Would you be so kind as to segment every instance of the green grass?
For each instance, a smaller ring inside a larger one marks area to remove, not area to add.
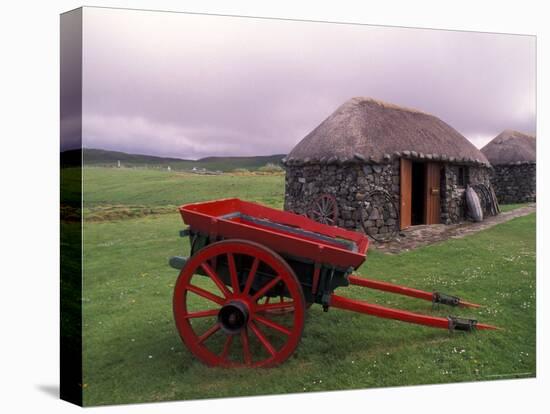
[[[84,182],[84,214],[87,220],[109,220],[173,212],[177,212],[177,207],[185,203],[203,201],[211,199],[237,197],[277,208],[282,208],[284,195],[284,175],[279,174],[257,175],[226,174],[213,176],[141,169],[124,169],[93,167],[88,167],[83,170]]]
[[[530,204],[531,203],[519,203],[515,204],[503,204],[499,205],[501,212],[506,212],[514,210],[519,208],[524,207]]]
[[[455,333],[331,309],[327,314],[316,304],[309,310],[301,343],[292,357],[281,366],[270,369],[230,369],[208,368],[195,359],[182,343],[174,326],[171,307],[172,291],[178,273],[167,265],[169,256],[188,253],[187,240],[177,237],[183,224],[177,214],[152,215],[145,217],[115,221],[86,222],[84,226],[84,402],[89,405],[222,397],[468,381],[535,376],[535,214],[521,217],[468,237],[449,241],[398,255],[386,255],[372,251],[359,274],[429,290],[441,290],[487,306],[478,310],[440,308],[432,314],[471,317],[504,327],[504,331],[481,331],[473,334]],[[281,207],[284,182],[280,176],[240,176],[180,177],[174,174],[92,168],[84,171],[87,203],[97,206],[114,204],[157,206],[230,196],[238,196]],[[353,287],[339,289],[339,294],[431,314],[431,303]]]

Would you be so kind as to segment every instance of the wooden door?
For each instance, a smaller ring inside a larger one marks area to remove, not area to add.
[[[401,200],[400,209],[400,229],[404,229],[411,226],[412,187],[412,160],[401,158],[400,169],[400,202]]]
[[[438,224],[440,221],[440,165],[437,163],[426,163],[425,200],[425,224]]]

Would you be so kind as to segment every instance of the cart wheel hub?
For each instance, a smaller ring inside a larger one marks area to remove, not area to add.
[[[229,334],[234,334],[238,333],[247,325],[249,317],[249,313],[247,305],[241,301],[231,301],[223,306],[218,313],[218,321],[222,329]]]

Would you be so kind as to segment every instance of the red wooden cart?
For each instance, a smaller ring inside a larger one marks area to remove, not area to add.
[[[194,355],[210,366],[273,366],[286,360],[298,346],[303,330],[306,308],[314,303],[322,305],[325,311],[332,307],[413,323],[452,330],[495,329],[492,325],[481,324],[474,320],[453,317],[443,318],[389,308],[336,295],[334,289],[352,284],[405,295],[453,306],[479,306],[439,292],[428,292],[351,275],[365,260],[369,242],[364,234],[316,222],[306,217],[235,199],[225,199],[184,205],[179,210],[185,223],[190,226],[180,234],[190,238],[191,252],[189,257],[171,257],[170,264],[181,271],[174,290],[173,303],[174,318],[181,338]]]

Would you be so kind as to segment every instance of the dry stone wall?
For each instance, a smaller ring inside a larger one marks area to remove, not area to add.
[[[292,211],[298,214],[307,214],[315,199],[325,193],[333,195],[337,200],[339,212],[337,225],[344,228],[359,230],[363,229],[362,223],[370,234],[384,234],[397,224],[398,217],[395,209],[400,207],[400,158],[394,158],[383,164],[367,163],[305,163],[301,165],[286,165],[285,210]],[[464,187],[458,185],[458,164],[441,163],[441,222],[447,224],[457,223],[465,219]],[[489,185],[490,175],[490,168],[473,165],[468,167],[470,184],[481,183]],[[374,190],[385,190],[392,198],[393,204],[385,202],[380,198],[369,200],[367,195]]]
[[[334,164],[309,164],[298,167],[286,167],[285,209],[300,214],[307,214],[315,199],[322,194],[327,193],[333,195],[338,202],[339,216],[337,220],[337,225],[344,228],[361,230],[361,221],[370,228],[371,234],[388,232],[388,226],[395,226],[397,222],[397,215],[393,208],[387,204],[369,202],[367,195],[374,190],[384,190],[392,196],[397,206],[399,205],[399,160],[384,164],[350,163],[342,165]]]
[[[519,164],[496,165],[492,174],[491,179],[498,201],[503,204],[512,203],[536,202],[536,163],[524,163]]]
[[[460,166],[456,165],[447,164],[442,167],[441,180],[441,222],[445,224],[454,224],[464,220],[466,216],[466,209],[464,192],[466,188],[464,185],[459,185],[458,175]],[[468,184],[481,184],[490,185],[490,179],[491,169],[484,167],[469,166],[463,168],[467,168],[466,173]]]

